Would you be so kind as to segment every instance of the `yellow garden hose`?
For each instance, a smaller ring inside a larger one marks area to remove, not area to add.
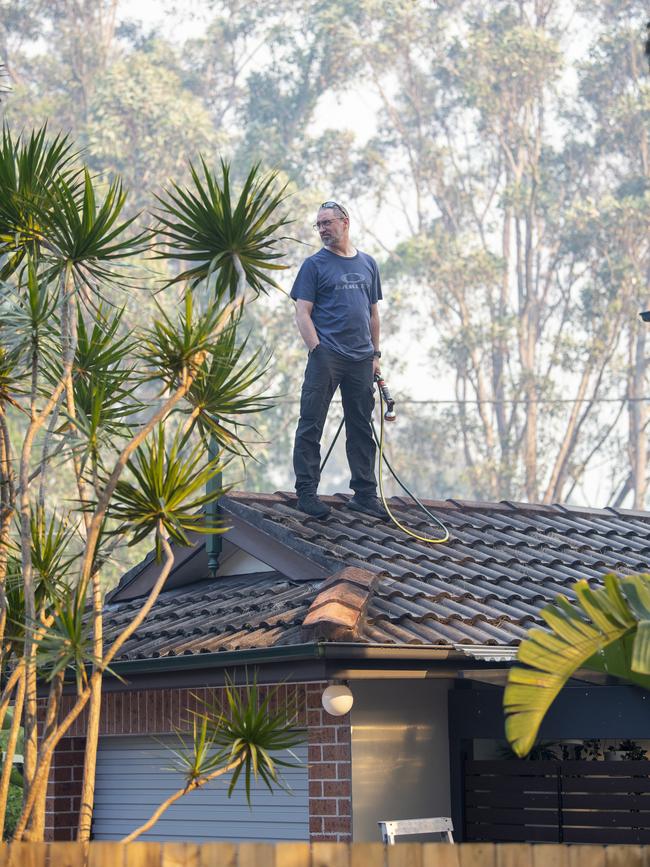
[[[380,400],[379,404],[380,412],[380,434],[378,439],[373,423],[373,433],[379,449],[379,474],[378,478],[380,498],[393,523],[406,534],[420,541],[432,544],[442,544],[449,540],[450,534],[445,525],[435,516],[427,508],[402,482],[392,468],[384,454],[384,431],[385,427],[384,406],[384,401],[382,390],[378,389]],[[391,510],[386,499],[383,488],[383,467],[384,463],[400,486],[428,517],[442,529],[443,537],[435,538],[420,535],[409,529],[401,523]]]
[[[450,533],[444,524],[435,516],[427,508],[403,483],[391,466],[384,453],[384,429],[385,425],[384,396],[381,388],[378,388],[380,400],[379,404],[380,412],[380,434],[378,438],[373,422],[372,427],[373,434],[379,450],[379,474],[378,483],[380,498],[392,522],[407,535],[420,541],[431,544],[441,544],[447,542],[450,538]],[[383,489],[383,467],[385,463],[390,472],[402,489],[433,522],[440,527],[443,534],[439,539],[418,534],[404,526],[393,513],[388,504]],[[342,429],[344,422],[342,418],[339,426],[320,468],[321,473],[327,462]],[[390,411],[393,408],[391,400]]]

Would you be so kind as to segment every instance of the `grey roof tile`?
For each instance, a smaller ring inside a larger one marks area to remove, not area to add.
[[[367,608],[361,641],[416,645],[485,644],[516,645],[532,622],[540,622],[540,610],[560,593],[572,598],[574,581],[584,578],[597,587],[605,574],[644,571],[650,568],[650,514],[614,509],[595,510],[505,502],[497,504],[454,501],[424,501],[430,511],[450,528],[451,540],[439,545],[414,540],[394,525],[347,510],[345,494],[325,498],[333,510],[325,521],[310,519],[296,509],[294,495],[234,492],[221,501],[222,508],[289,548],[320,563],[361,568],[379,576]],[[162,593],[147,621],[125,646],[121,658],[141,658],[300,643],[302,621],[322,586],[319,582],[292,580],[276,571],[212,579],[196,574],[197,583]],[[394,498],[390,505],[400,521],[425,534],[436,535],[434,524],[404,498]],[[142,602],[138,599],[106,605],[106,638],[129,621]],[[137,575],[142,565],[130,569],[129,576]]]

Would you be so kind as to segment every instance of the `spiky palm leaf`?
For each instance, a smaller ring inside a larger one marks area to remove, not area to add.
[[[222,160],[220,181],[201,157],[202,175],[190,164],[193,187],[184,188],[174,183],[158,199],[161,205],[155,215],[161,224],[160,233],[167,242],[167,249],[159,249],[158,256],[190,263],[171,283],[188,281],[192,289],[204,281],[211,282],[214,276],[216,295],[228,292],[232,298],[237,290],[239,277],[234,257],[238,257],[249,285],[257,295],[277,285],[270,272],[286,268],[277,261],[283,255],[275,249],[282,239],[278,234],[290,220],[276,213],[285,198],[285,186],[276,191],[277,172],[261,176],[258,165],[249,172],[234,208],[232,203],[229,165]]]
[[[81,598],[78,587],[64,587],[60,592],[52,594],[51,603],[52,622],[39,643],[37,652],[39,668],[46,680],[52,680],[58,673],[68,670],[75,675],[78,691],[86,681],[86,667],[93,663],[93,650],[92,619],[85,615],[85,601]]]
[[[178,321],[170,316],[158,305],[160,318],[154,321],[152,327],[144,332],[142,343],[142,359],[152,371],[147,379],[162,379],[168,387],[175,387],[182,376],[189,370],[196,373],[210,356],[216,351],[219,334],[232,318],[229,313],[216,305],[211,305],[205,313],[196,314],[193,293],[186,292],[184,302],[184,309],[181,313]]]
[[[80,190],[66,179],[59,176],[52,185],[40,213],[43,243],[47,246],[54,273],[61,273],[70,264],[79,283],[88,290],[91,298],[101,294],[100,286],[105,282],[123,286],[129,284],[122,271],[114,266],[114,262],[138,255],[147,250],[150,232],[143,230],[129,237],[127,231],[137,219],[137,215],[120,222],[126,198],[120,179],[113,180],[99,203],[95,183],[85,167]]]
[[[22,361],[23,365],[31,365],[33,353],[45,356],[49,361],[58,357],[60,350],[58,339],[59,330],[56,309],[58,298],[57,287],[42,274],[38,272],[35,259],[30,255],[27,260],[23,281],[18,289],[7,287],[4,297],[6,303],[0,322],[0,339],[4,347],[12,350],[16,359]]]
[[[260,350],[245,358],[247,338],[237,345],[236,325],[231,325],[220,334],[210,354],[198,370],[187,396],[188,412],[194,422],[188,430],[188,436],[195,425],[207,448],[212,435],[220,447],[234,453],[249,452],[246,446],[237,434],[236,426],[241,423],[242,416],[263,411],[271,406],[270,399],[257,392],[250,392],[267,371],[268,363]]]
[[[139,384],[133,374],[133,367],[130,363],[135,342],[128,336],[119,336],[124,309],[105,317],[100,306],[93,318],[92,328],[88,329],[81,311],[78,316],[77,333],[78,337],[73,370],[73,385],[76,417],[73,421],[66,412],[62,412],[64,420],[58,429],[60,433],[72,423],[81,436],[80,463],[83,471],[89,458],[95,471],[100,464],[102,447],[112,447],[131,432],[131,419],[145,407],[137,396]],[[58,357],[44,370],[45,378],[53,386],[61,377],[61,363]]]
[[[573,605],[563,596],[540,612],[550,631],[532,628],[519,648],[517,660],[527,666],[517,665],[510,670],[504,697],[504,709],[506,716],[506,737],[519,756],[525,756],[534,745],[542,721],[552,703],[569,678],[582,668],[604,672],[650,689],[650,575],[634,576],[619,579],[611,575],[605,577],[605,586],[592,590],[586,581],[580,581],[573,587],[578,600]]]
[[[231,777],[227,795],[232,795],[242,774],[247,800],[250,805],[252,781],[260,779],[272,792],[274,786],[285,788],[280,776],[280,768],[300,767],[300,762],[292,750],[305,741],[305,731],[296,725],[297,706],[293,702],[285,706],[274,706],[280,687],[269,688],[263,699],[255,676],[240,687],[227,677],[224,693],[224,706],[204,702],[204,710],[192,711],[194,717],[200,720],[200,727],[195,724],[192,748],[174,752],[179,760],[176,767],[183,772],[188,780],[206,775],[219,767],[240,760]]]
[[[201,443],[187,453],[180,449],[180,435],[175,436],[168,450],[165,445],[164,428],[160,425],[158,432],[137,449],[127,465],[134,480],[121,479],[117,484],[108,515],[121,523],[118,532],[130,532],[130,546],[151,535],[162,524],[172,541],[184,546],[192,545],[186,533],[191,531],[201,533],[223,533],[228,529],[219,522],[210,521],[202,510],[204,506],[222,496],[227,490],[218,486],[213,490],[206,490],[206,483],[220,474],[224,464],[217,459],[209,459]]]
[[[77,556],[73,544],[77,529],[67,516],[58,516],[55,512],[48,516],[43,507],[37,506],[32,509],[30,522],[31,532],[32,564],[36,573],[48,589],[64,583]]]
[[[76,154],[68,137],[64,135],[58,135],[51,141],[47,141],[47,126],[32,132],[27,141],[21,136],[14,140],[9,129],[5,125],[0,143],[0,257],[6,257],[0,268],[0,279],[5,280],[16,271],[28,254],[37,259],[43,238],[43,214],[47,212],[47,202],[57,181],[63,180],[71,190],[76,190],[78,172],[73,165]]]

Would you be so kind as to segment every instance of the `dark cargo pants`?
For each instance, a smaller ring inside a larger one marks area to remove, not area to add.
[[[350,487],[359,495],[376,495],[376,480],[374,471],[376,447],[371,428],[371,418],[374,405],[372,357],[361,361],[353,361],[319,344],[309,355],[301,394],[300,417],[296,433],[293,457],[297,493],[316,492],[320,479],[320,442],[330,403],[336,389],[340,386],[346,430],[346,451],[351,474]]]

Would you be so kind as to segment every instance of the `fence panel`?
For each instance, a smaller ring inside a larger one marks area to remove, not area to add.
[[[0,867],[105,867],[207,867],[650,867],[650,846],[628,845],[501,844],[481,843],[467,843],[452,845],[441,843],[402,843],[386,847],[378,843],[341,844],[325,843],[234,844],[230,843],[168,843],[161,845],[146,843],[123,844],[110,842],[98,842],[85,846],[75,843],[29,844],[0,844]]]
[[[465,766],[464,807],[466,840],[619,844],[650,844],[650,763],[643,761],[504,761],[468,761]]]

